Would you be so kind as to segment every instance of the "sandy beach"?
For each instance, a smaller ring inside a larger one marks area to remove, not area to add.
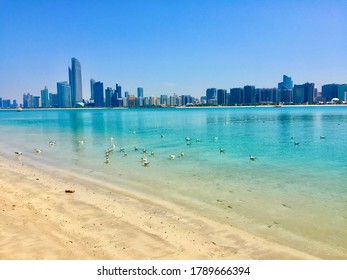
[[[315,257],[288,247],[267,241],[248,233],[210,219],[176,205],[144,197],[115,188],[110,189],[66,172],[63,176],[53,176],[36,169],[15,158],[8,158],[0,155],[0,209],[1,213],[0,250],[0,259],[30,260],[41,259],[61,260],[66,259],[120,259],[137,260],[164,259],[168,260],[193,259],[315,259]],[[65,193],[67,189],[76,191],[73,193]]]

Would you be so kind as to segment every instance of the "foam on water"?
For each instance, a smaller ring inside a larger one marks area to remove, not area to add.
[[[309,252],[325,258],[347,258],[347,159],[347,107],[332,106],[328,107],[237,108],[194,109],[74,110],[26,110],[22,112],[0,111],[0,147],[12,156],[14,150],[19,150],[34,164],[44,164],[88,176],[138,192],[160,197],[186,206],[200,213],[277,241]],[[110,136],[114,138],[116,146],[114,153],[110,156],[110,163],[105,164],[105,149],[111,146]],[[149,166],[144,167],[140,159],[144,156],[141,149],[146,149]],[[42,155],[36,155],[33,151],[34,147],[43,149]],[[57,145],[49,146],[49,140],[57,141]],[[169,154],[175,154],[175,160],[169,160]],[[254,155],[257,160],[251,161],[248,155]],[[119,150],[124,148],[128,156]],[[152,150],[156,155],[150,156]],[[139,151],[133,150],[136,145]],[[184,151],[184,157],[179,156]]]

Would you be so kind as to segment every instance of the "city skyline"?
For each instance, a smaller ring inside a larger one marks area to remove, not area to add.
[[[4,99],[21,99],[24,93],[36,95],[47,85],[49,92],[56,93],[56,82],[67,80],[66,66],[72,56],[82,62],[82,77],[83,99],[90,99],[90,78],[103,82],[105,86],[115,88],[117,82],[124,90],[135,95],[138,87],[143,87],[147,96],[177,93],[181,95],[203,96],[207,88],[215,87],[221,89],[253,85],[259,88],[275,88],[283,73],[291,76],[295,84],[314,83],[318,89],[323,85],[332,83],[343,84],[347,82],[346,54],[347,42],[347,20],[344,14],[347,9],[347,2],[340,1],[276,1],[276,3],[260,1],[144,1],[73,1],[61,1],[59,6],[44,0],[29,2],[3,0],[0,4],[0,33],[1,37],[0,52],[0,80],[2,85],[0,96]],[[111,12],[115,16],[107,16]]]

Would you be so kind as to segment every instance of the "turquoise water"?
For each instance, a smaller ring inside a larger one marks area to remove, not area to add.
[[[48,110],[0,111],[0,148],[3,154],[14,156],[13,152],[19,150],[23,152],[22,160],[42,168],[46,166],[64,170],[119,186],[125,189],[158,197],[177,203],[205,216],[209,216],[277,242],[294,247],[324,258],[347,258],[347,107],[340,106],[320,107],[298,107],[277,108],[263,107],[233,108],[150,109]],[[112,145],[111,136],[116,146],[115,151],[109,157],[109,163],[105,164],[105,150]],[[150,163],[148,167],[144,167],[141,160],[144,155]],[[42,154],[35,154],[34,148],[43,149]],[[251,161],[248,155],[254,155],[257,160]],[[175,160],[169,160],[170,154],[175,154]],[[57,142],[52,147],[48,144],[51,140]],[[122,146],[127,155],[119,151]],[[147,154],[143,155],[142,149],[147,149]],[[188,144],[185,137],[191,138]],[[294,141],[301,143],[295,146]],[[139,151],[133,150],[136,145]],[[155,156],[149,155],[152,150]]]

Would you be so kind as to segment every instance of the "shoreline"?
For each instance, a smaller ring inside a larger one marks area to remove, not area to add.
[[[34,108],[23,108],[23,110],[28,111],[43,110],[41,111],[56,110],[100,110],[107,109],[111,110],[142,109],[221,109],[226,108],[224,109],[243,108],[276,108],[276,109],[290,107],[288,108],[296,107],[300,108],[305,107],[342,107],[346,106],[347,108],[347,103],[343,104],[284,104],[279,107],[274,104],[266,105],[262,104],[254,105],[227,105],[205,106],[194,105],[192,106],[158,106],[150,107],[152,106],[124,107],[94,107],[62,108],[40,108],[42,107]],[[17,108],[0,108],[0,111],[17,111]]]
[[[286,259],[318,259],[316,257],[289,247],[268,241],[246,232],[203,216],[198,213],[162,200],[156,200],[117,188],[112,190],[104,186],[67,173],[62,176],[54,177],[17,160],[0,155],[0,194],[2,218],[1,223],[0,259],[52,259],[56,260],[67,259],[81,259],[94,260],[98,259],[159,260],[182,260],[199,259],[203,260],[224,259]],[[75,193],[65,193],[65,189],[74,189]]]

